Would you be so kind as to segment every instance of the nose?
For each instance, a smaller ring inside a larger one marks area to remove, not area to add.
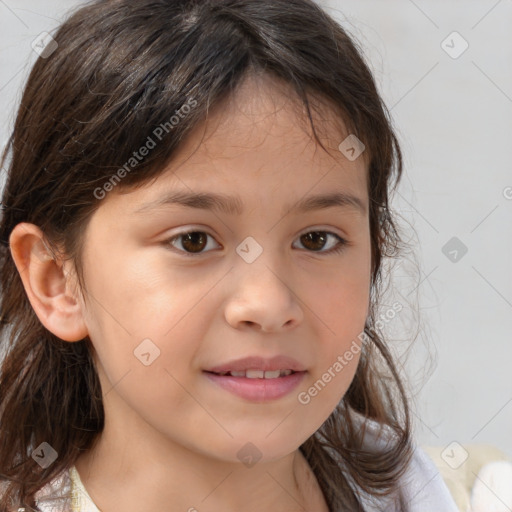
[[[294,289],[292,280],[286,272],[273,270],[264,262],[248,265],[244,263],[241,269],[236,267],[234,279],[230,282],[235,283],[225,308],[225,318],[232,327],[239,330],[251,329],[263,332],[279,332],[297,327],[303,321],[303,313],[302,302]]]

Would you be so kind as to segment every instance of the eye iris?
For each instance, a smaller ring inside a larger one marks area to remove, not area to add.
[[[327,237],[321,232],[311,232],[306,234],[301,237],[303,245],[315,251],[322,249],[324,247],[326,240]],[[321,246],[317,248],[313,247],[313,249],[310,245],[310,242],[313,241],[313,246],[315,245],[315,241],[319,240],[323,242]],[[306,243],[304,241],[305,239]]]
[[[183,239],[182,244],[185,249],[190,252],[200,252],[205,247],[207,242],[207,238],[204,233],[200,232],[193,232],[182,235]],[[202,241],[201,247],[198,249],[193,246],[198,243],[198,239]]]

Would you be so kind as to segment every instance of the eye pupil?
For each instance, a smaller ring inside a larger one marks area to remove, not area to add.
[[[323,248],[325,244],[326,240],[326,235],[321,232],[311,232],[304,235],[300,238],[306,240],[306,243],[302,242],[304,246],[315,251],[317,251]],[[312,248],[310,244],[312,240],[314,247],[315,243],[319,241],[319,240],[322,242],[321,247],[314,248]]]
[[[203,232],[193,232],[182,235],[183,239],[182,244],[185,249],[190,252],[201,252],[204,248],[207,242],[207,239]],[[199,249],[193,247],[194,245],[198,243],[198,239],[203,241]],[[192,249],[190,246],[192,245]]]

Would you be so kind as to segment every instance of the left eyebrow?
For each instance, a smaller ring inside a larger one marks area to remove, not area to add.
[[[244,211],[243,202],[239,196],[229,196],[217,193],[203,192],[176,191],[167,194],[153,201],[144,204],[133,212],[137,214],[176,204],[186,207],[220,212],[230,215],[241,215]],[[367,206],[362,199],[346,192],[334,192],[326,194],[314,195],[303,198],[296,202],[292,202],[285,205],[282,215],[289,213],[306,213],[311,211],[336,207],[353,210],[365,216],[367,211]]]

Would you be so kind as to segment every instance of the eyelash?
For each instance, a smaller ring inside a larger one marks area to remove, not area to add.
[[[338,241],[337,245],[327,251],[319,251],[305,250],[308,252],[327,255],[340,254],[350,243],[335,233],[327,231],[317,230],[303,232],[299,237],[299,238],[310,233],[321,233],[335,237]],[[175,234],[174,236],[163,241],[164,246],[169,246],[170,250],[180,253],[188,257],[197,257],[206,252],[192,253],[174,248],[171,243],[183,236],[195,233],[202,233],[214,238],[212,235],[204,231],[198,230],[190,230]]]

